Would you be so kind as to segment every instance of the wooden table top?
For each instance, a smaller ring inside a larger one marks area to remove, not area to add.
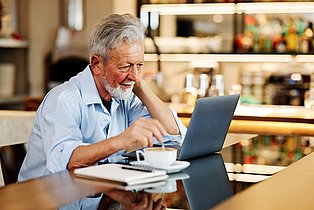
[[[274,175],[270,178],[254,185],[250,187],[246,190],[235,195],[214,208],[216,210],[253,210],[281,209],[288,210],[294,210],[298,209],[307,210],[313,209],[314,181],[314,153],[312,153],[289,166],[285,169]]]
[[[314,192],[314,167],[312,167],[314,163],[314,152],[274,175],[270,178],[254,185],[224,201],[213,209],[220,210],[239,209],[243,210],[250,209],[260,210],[273,209],[283,209],[288,210],[303,209],[301,210],[313,209],[313,203],[312,199]],[[66,171],[20,183],[10,185],[0,188],[0,197],[1,209],[12,209],[16,210],[21,209],[25,210],[30,209],[55,209],[71,202],[87,196],[101,192],[106,192],[109,188],[103,182],[77,178],[71,173]]]
[[[314,192],[314,166],[314,153],[312,153],[274,175],[270,178],[254,185],[224,201],[219,205],[215,207],[216,210],[239,209],[243,210],[248,209],[264,209],[280,209],[291,210],[300,209],[305,210],[314,208],[312,199]],[[90,195],[108,191],[109,186],[100,181],[89,180],[81,178],[77,178],[69,171],[62,172],[24,182],[13,184],[0,188],[0,203],[1,209],[21,209],[25,210],[30,209],[55,209],[82,198]],[[226,147],[239,141],[244,137],[239,136],[232,138],[232,134],[225,144]]]
[[[51,175],[19,183],[7,185],[7,186],[0,188],[0,197],[1,209],[11,210],[26,209],[24,210],[33,209],[55,209],[64,205],[70,202],[92,194],[99,190],[90,186],[79,183],[73,181],[73,176],[67,171],[56,173]]]
[[[74,176],[73,172],[65,171],[46,176],[19,183],[8,185],[0,188],[0,209],[10,209],[14,210],[21,209],[25,210],[32,209],[55,209],[69,203],[91,195],[106,191],[113,186],[106,185],[102,182],[79,178]],[[245,139],[250,139],[256,135],[238,134],[228,134],[223,147],[227,147]]]

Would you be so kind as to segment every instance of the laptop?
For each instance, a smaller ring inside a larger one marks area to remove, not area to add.
[[[233,95],[221,96],[201,98],[197,100],[187,131],[186,135],[179,153],[178,160],[188,160],[200,157],[206,155],[221,151],[233,116],[235,110],[240,96],[238,93]]]
[[[198,99],[195,106],[187,131],[185,138],[181,146],[176,142],[167,142],[164,144],[168,147],[173,147],[178,149],[178,160],[187,160],[218,152],[222,149],[232,118],[240,96],[239,94],[235,94],[235,95],[208,97]],[[130,160],[136,160],[135,151],[124,154],[122,155]],[[157,144],[153,146],[159,147],[162,145]]]

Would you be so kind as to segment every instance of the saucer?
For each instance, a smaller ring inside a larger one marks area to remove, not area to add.
[[[183,172],[178,172],[180,173],[175,173],[168,175],[170,176],[166,179],[166,183],[162,185],[159,185],[157,186],[144,189],[144,191],[151,193],[169,193],[176,192],[177,190],[177,185],[176,181],[190,178],[191,177],[187,174]]]
[[[151,167],[147,162],[143,161],[134,161],[129,163],[132,165],[137,166],[138,166],[146,168],[150,168],[164,170],[169,174],[170,173],[174,173],[179,172],[184,169],[188,167],[190,164],[189,162],[185,161],[175,161],[172,165],[168,166],[161,166],[157,168]]]

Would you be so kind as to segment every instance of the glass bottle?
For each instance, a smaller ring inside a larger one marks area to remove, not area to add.
[[[208,75],[206,74],[200,74],[199,86],[198,93],[198,97],[204,97],[208,96],[208,90],[209,82]]]
[[[218,96],[218,90],[216,86],[215,75],[214,77],[213,75],[211,84],[208,90],[208,96],[212,97],[213,96]]]
[[[222,96],[224,95],[224,80],[223,75],[219,74],[217,74],[213,76],[212,84],[210,88],[210,90],[209,90],[212,95],[213,97],[213,95]],[[216,94],[215,92],[216,90]]]
[[[297,52],[298,50],[298,42],[299,38],[293,21],[291,21],[290,24],[288,31],[288,32],[285,37],[285,40],[287,44],[287,50],[290,52]]]
[[[305,39],[307,40],[307,46],[308,52],[312,52],[313,50],[313,39],[314,35],[313,28],[313,23],[311,22],[309,22],[307,27],[304,32]]]
[[[194,76],[193,74],[187,74],[185,80],[185,87],[182,94],[182,102],[188,106],[194,106],[196,102],[197,98],[197,89],[193,86],[193,82]]]

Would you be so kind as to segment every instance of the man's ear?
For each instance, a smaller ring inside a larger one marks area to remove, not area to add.
[[[92,70],[94,74],[99,74],[101,70],[101,64],[102,66],[101,58],[99,56],[95,55],[94,54],[91,58],[91,64]]]

